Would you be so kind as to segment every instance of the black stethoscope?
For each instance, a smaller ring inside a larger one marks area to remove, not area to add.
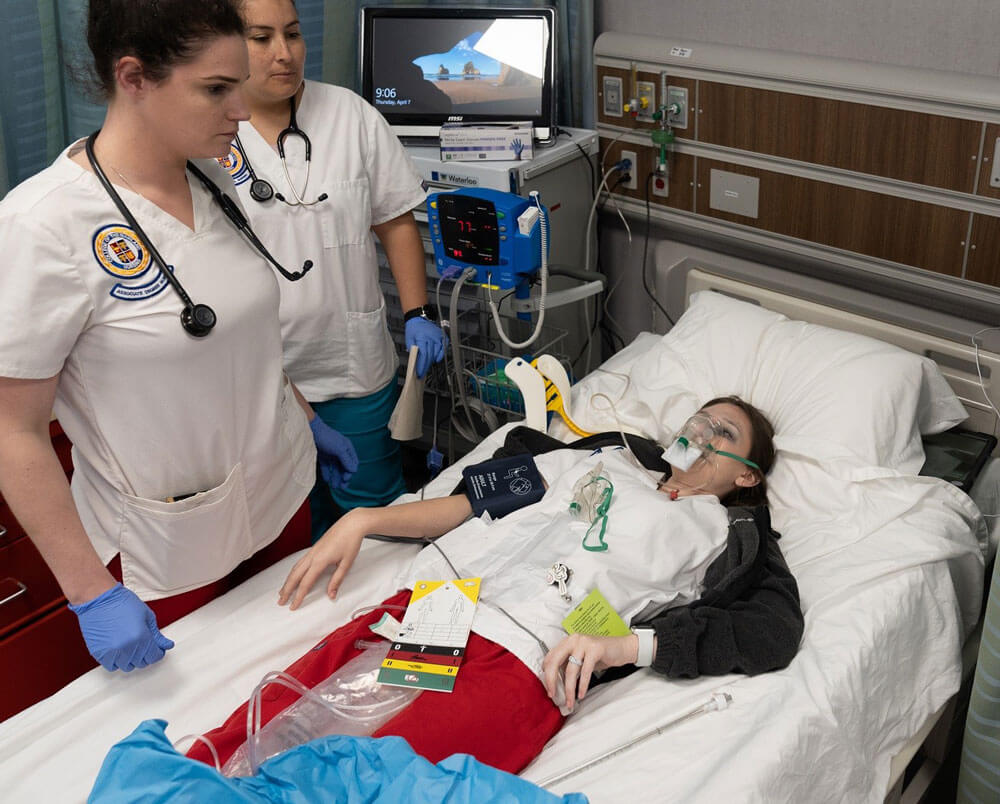
[[[279,156],[288,187],[295,200],[290,202],[281,194],[275,192],[272,185],[266,180],[258,177],[241,142],[239,134],[235,136],[236,144],[242,155],[251,179],[250,195],[253,200],[263,203],[273,197],[282,202],[291,206],[311,206],[326,200],[329,195],[322,193],[313,201],[308,202],[303,200],[308,186],[311,164],[311,143],[305,132],[297,126],[294,94],[289,98],[290,108],[289,125],[278,134],[276,143]],[[297,136],[303,140],[306,170],[306,175],[301,195],[295,188],[287,169],[284,144],[288,136]]]
[[[105,174],[96,157],[93,146],[101,129],[87,137],[85,148],[88,161],[102,185],[139,240],[149,251],[151,257],[185,305],[180,316],[183,329],[194,337],[204,337],[212,330],[217,321],[216,313],[207,305],[194,303],[130,211]],[[229,219],[259,253],[272,264],[281,275],[290,281],[301,279],[313,266],[312,260],[305,260],[300,272],[294,273],[288,271],[278,263],[255,234],[238,206],[191,161],[187,161],[186,168],[196,176],[210,193]]]

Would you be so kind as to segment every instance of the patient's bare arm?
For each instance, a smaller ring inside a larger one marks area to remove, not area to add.
[[[469,501],[463,494],[379,508],[356,508],[341,517],[293,567],[279,592],[279,606],[291,602],[291,609],[297,609],[321,575],[332,565],[337,566],[327,586],[327,594],[332,600],[357,555],[365,535],[376,534],[402,537],[417,540],[441,536],[466,520],[472,511]]]

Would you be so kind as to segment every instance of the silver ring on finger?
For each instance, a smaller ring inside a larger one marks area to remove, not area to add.
[[[578,666],[582,666],[583,662],[582,660],[573,655],[568,655],[567,661],[571,664]]]

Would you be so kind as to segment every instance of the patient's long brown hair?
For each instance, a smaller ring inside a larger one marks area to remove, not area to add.
[[[738,487],[720,501],[727,506],[751,506],[767,504],[767,489],[766,476],[772,468],[775,458],[775,450],[773,442],[774,428],[768,419],[759,409],[737,396],[726,396],[713,399],[702,405],[702,409],[718,404],[730,404],[739,408],[748,416],[751,426],[751,445],[747,458],[759,466],[761,471],[756,473],[760,482],[753,487]]]

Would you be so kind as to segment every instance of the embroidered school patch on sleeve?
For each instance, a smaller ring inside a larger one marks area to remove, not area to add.
[[[125,300],[134,300],[148,298],[162,291],[169,283],[162,273],[158,271],[153,279],[142,283],[135,282],[148,272],[152,264],[149,252],[142,244],[131,228],[121,224],[112,224],[101,227],[95,232],[92,245],[95,258],[102,269],[112,276],[123,281],[115,283],[110,292],[113,297]]]
[[[216,159],[223,169],[230,173],[235,185],[241,185],[249,179],[250,175],[246,160],[243,154],[234,142],[231,146],[230,152],[226,156]]]

